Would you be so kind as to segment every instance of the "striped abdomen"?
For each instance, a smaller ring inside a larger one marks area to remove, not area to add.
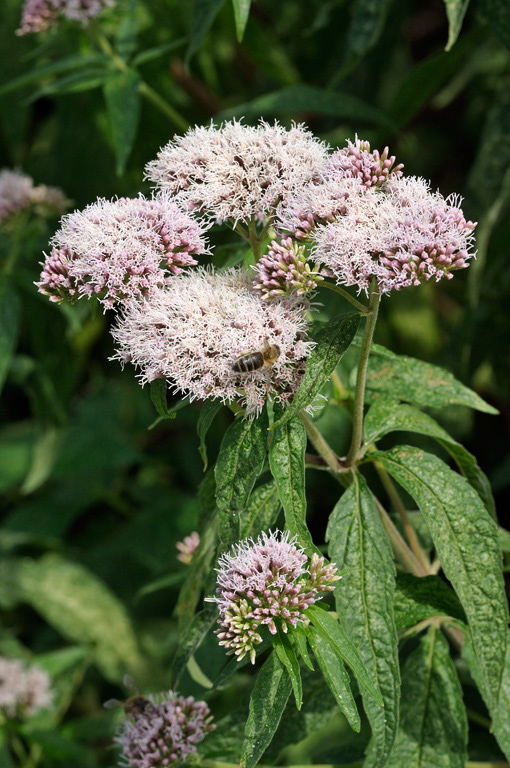
[[[247,373],[261,369],[264,365],[264,355],[260,352],[252,352],[244,355],[235,360],[232,366],[232,371],[239,373]]]

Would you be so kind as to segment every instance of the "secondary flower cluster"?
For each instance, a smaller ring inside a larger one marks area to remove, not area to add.
[[[36,666],[26,666],[19,659],[9,659],[0,655],[0,711],[8,718],[18,717],[22,718],[29,717],[35,714],[41,709],[46,708],[51,704],[52,698],[50,687],[50,680],[46,672]]]
[[[334,564],[326,564],[324,558],[314,554],[311,559],[309,570],[305,569],[308,557],[288,532],[261,533],[257,541],[247,540],[234,546],[231,552],[223,555],[218,562],[217,597],[208,599],[217,602],[220,614],[218,621],[220,628],[217,632],[220,644],[225,647],[240,660],[249,653],[251,662],[255,662],[256,646],[262,642],[261,627],[267,625],[271,634],[276,634],[279,628],[285,632],[301,623],[307,623],[306,609],[318,600],[318,592],[327,592],[334,589],[334,584],[340,577]]]
[[[0,173],[0,226],[7,222],[13,216],[31,208],[42,214],[63,212],[69,203],[61,189],[44,185],[35,186],[31,177],[17,170],[3,169]]]
[[[204,701],[196,701],[192,696],[185,698],[170,691],[164,695],[147,697],[149,704],[144,711],[139,713],[131,720],[127,720],[121,727],[115,738],[122,750],[122,764],[131,768],[163,768],[184,759],[197,751],[197,744],[203,740],[207,733],[215,730],[209,708]]]
[[[186,565],[190,564],[197,549],[200,543],[200,535],[195,530],[192,533],[184,538],[182,542],[178,542],[176,545],[178,552],[177,559]]]
[[[254,282],[254,287],[265,300],[277,296],[284,296],[295,292],[297,296],[302,296],[314,290],[319,282],[323,280],[325,275],[319,266],[313,266],[307,259],[304,247],[288,237],[279,242],[272,241],[267,254],[262,256],[256,267],[257,277]]]
[[[100,14],[102,10],[115,4],[115,0],[26,0],[23,7],[20,27],[17,31],[18,36],[43,31],[54,25],[61,16],[85,24],[91,19]]]

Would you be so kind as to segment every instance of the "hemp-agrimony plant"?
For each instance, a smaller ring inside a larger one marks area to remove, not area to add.
[[[198,429],[203,456],[207,429],[223,403],[236,414],[224,436],[214,471],[206,477],[214,511],[179,549],[190,570],[180,598],[180,635],[171,684],[175,687],[206,634],[219,622],[218,641],[233,657],[212,687],[220,685],[243,664],[263,662],[252,692],[240,759],[245,768],[255,765],[271,742],[293,691],[297,707],[306,706],[307,690],[301,675],[321,675],[353,730],[360,730],[359,696],[350,686],[355,678],[371,731],[365,767],[443,766],[463,768],[467,757],[467,720],[455,663],[463,656],[491,715],[494,734],[504,752],[509,755],[508,707],[507,612],[494,507],[488,483],[476,460],[423,409],[456,403],[490,413],[495,410],[441,368],[397,355],[373,342],[380,302],[391,300],[392,292],[451,277],[474,257],[474,223],[465,219],[457,197],[445,199],[422,179],[407,175],[386,148],[381,154],[359,139],[333,151],[300,125],[289,130],[262,122],[254,127],[234,122],[192,129],[163,148],[146,172],[158,189],[150,199],[102,201],[64,217],[45,262],[38,288],[56,302],[89,297],[118,312],[112,332],[116,345],[115,359],[136,366],[142,384],[149,383],[159,417],[168,419],[167,390],[203,403]],[[330,514],[326,534],[327,558],[307,527],[306,470],[324,470],[338,481],[338,502]],[[154,725],[150,710],[125,733],[155,733],[124,752],[125,764],[147,766],[169,765],[185,753]],[[347,455],[338,456],[318,428],[314,415],[333,385],[338,403],[353,415]],[[221,269],[205,266],[212,249],[205,233],[213,239],[219,226],[232,229],[243,243],[237,261]],[[433,438],[453,457],[455,470],[436,455],[406,444],[384,449],[379,442],[391,432],[413,432]],[[350,345],[359,352],[353,398],[336,370]],[[329,322],[317,322],[315,312],[323,290],[335,291],[339,310]],[[400,667],[399,639],[412,637]],[[410,515],[405,502],[411,498],[421,514]],[[223,735],[220,722],[210,742]]]

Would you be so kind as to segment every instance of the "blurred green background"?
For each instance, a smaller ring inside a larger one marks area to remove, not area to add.
[[[330,0],[254,1],[244,32],[229,0],[123,0],[87,29],[66,22],[41,35],[16,36],[21,0],[3,0],[0,12],[0,168],[20,168],[40,183],[59,186],[78,208],[100,197],[148,192],[142,167],[173,134],[193,125],[234,117],[303,122],[334,147],[357,134],[381,150],[387,144],[409,174],[424,176],[445,195],[462,193],[466,216],[478,222],[478,260],[453,280],[406,290],[383,300],[376,340],[398,352],[443,365],[501,411],[498,417],[452,408],[434,415],[475,455],[492,482],[500,515],[505,515],[510,485],[510,204],[510,6],[503,0],[472,2],[462,23],[466,2],[447,1],[451,21],[441,0]],[[147,389],[140,389],[133,371],[108,360],[114,349],[107,329],[113,317],[82,302],[73,307],[51,305],[35,288],[40,259],[59,221],[31,216],[14,221],[0,233],[0,270],[16,248],[16,269],[3,287],[2,326],[9,337],[4,345],[5,379],[0,408],[0,653],[34,660],[51,672],[57,689],[56,709],[24,725],[23,738],[38,745],[39,765],[108,766],[116,761],[109,741],[119,713],[103,711],[101,701],[128,693],[120,685],[125,671],[131,672],[143,690],[162,690],[169,685],[169,666],[177,640],[176,597],[187,571],[176,559],[175,543],[195,529],[209,499],[195,430],[201,405],[195,404],[149,429],[156,417]],[[362,755],[366,734],[354,739],[341,719],[326,722],[320,739],[306,736],[322,724],[312,697],[304,714],[290,714],[271,751],[280,761],[351,762]],[[317,542],[322,543],[327,517],[337,499],[336,485],[326,477],[309,472],[309,524]],[[342,409],[326,406],[317,422],[338,452],[345,452],[350,421]],[[253,677],[241,672],[230,686],[214,694],[212,708],[218,718],[247,693]],[[212,460],[231,415],[221,409],[206,439]],[[497,747],[476,727],[470,755],[498,758]],[[208,674],[223,667],[224,655],[209,638],[197,657],[208,658]],[[216,741],[219,756],[237,748],[244,712],[232,719],[231,743]],[[203,696],[206,688],[199,669],[181,681],[182,692]],[[214,263],[225,264],[237,242],[221,234]],[[161,110],[138,89],[142,80],[171,107]],[[320,293],[321,311],[327,317],[332,299]],[[348,386],[350,359],[341,372]]]

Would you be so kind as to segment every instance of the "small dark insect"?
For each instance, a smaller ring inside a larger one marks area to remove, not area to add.
[[[123,707],[126,717],[134,719],[142,714],[149,714],[153,706],[149,699],[139,693],[135,681],[127,674],[123,681],[125,686],[135,691],[134,695],[123,701],[116,699],[109,699],[102,705],[107,709],[111,709],[119,707]]]
[[[262,350],[248,353],[243,355],[234,361],[232,365],[232,370],[237,373],[249,373],[270,366],[276,361],[280,354],[280,348],[276,345],[269,345],[266,340],[266,344]]]

